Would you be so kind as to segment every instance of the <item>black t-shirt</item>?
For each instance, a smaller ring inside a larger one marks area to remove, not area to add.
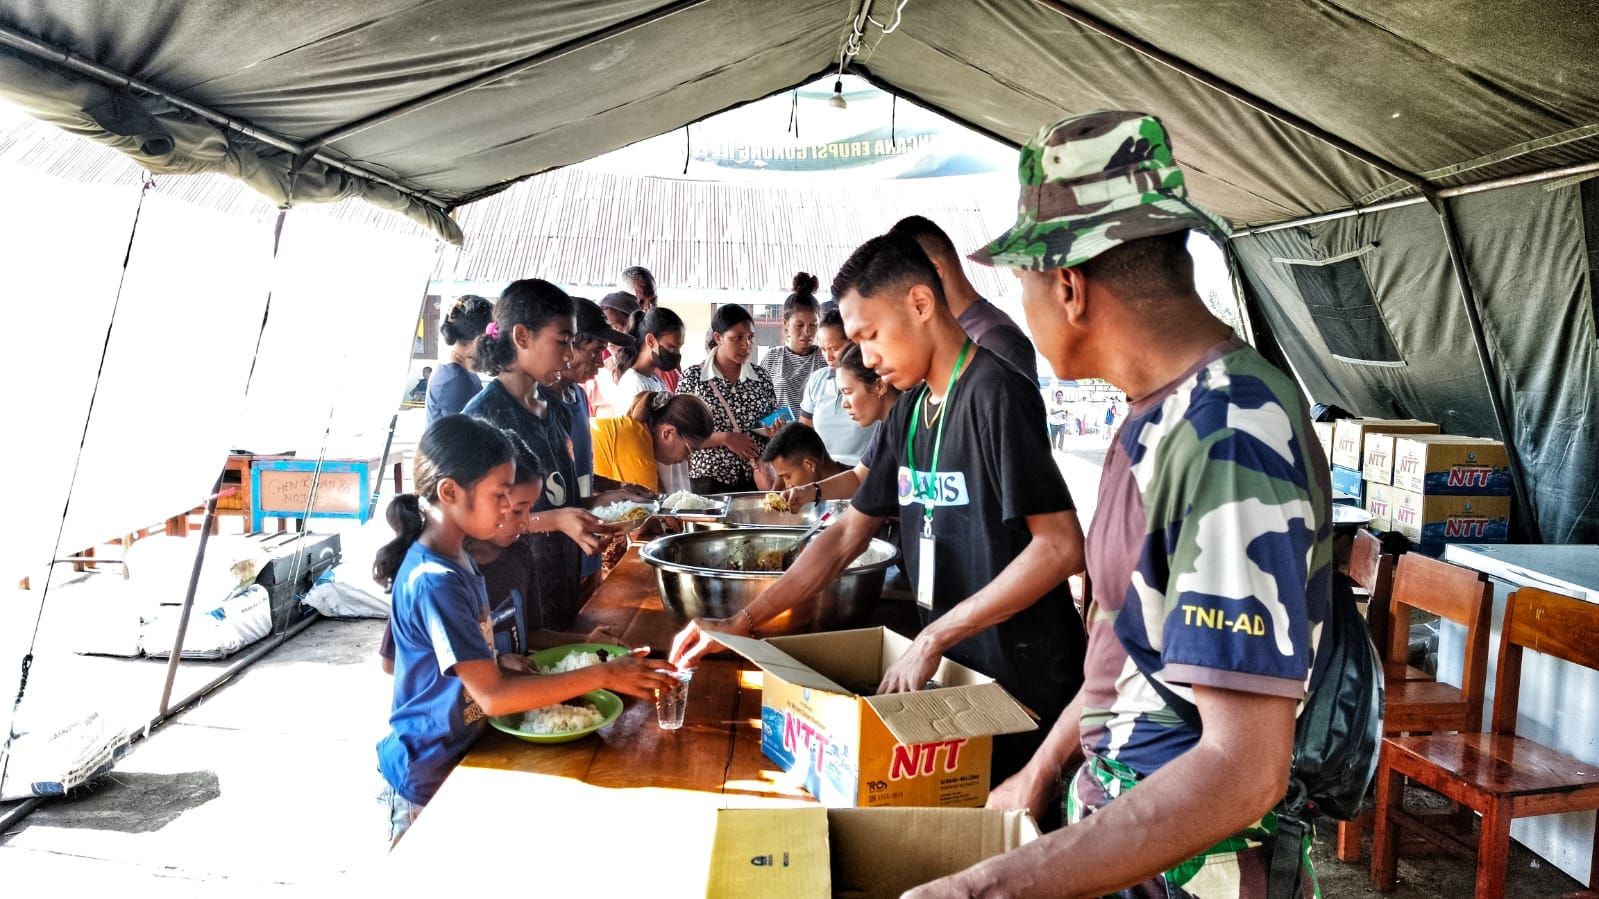
[[[544,486],[534,512],[579,505],[579,483],[570,434],[570,412],[554,393],[540,386],[539,391],[546,404],[546,413],[542,418],[529,411],[496,380],[490,382],[462,411],[519,434],[528,444],[545,472]],[[529,534],[522,538],[533,556],[535,576],[531,582],[529,599],[544,627],[563,631],[571,625],[579,610],[579,587],[582,553],[576,543],[560,532]]]
[[[933,523],[936,585],[933,611],[921,609],[924,621],[932,621],[991,582],[1031,542],[1026,517],[1075,509],[1050,450],[1041,395],[1029,378],[985,349],[974,348],[965,370],[943,403],[945,422],[935,488],[938,492]],[[1017,615],[954,646],[946,655],[993,678],[1042,718],[1040,734],[1046,732],[1081,686],[1086,639],[1082,622],[1064,581]],[[904,444],[913,408],[924,399],[919,387],[901,397],[880,430],[881,440],[868,474],[851,503],[865,515],[900,518],[904,568],[916,587],[920,576],[919,552],[924,506],[913,498]],[[925,426],[926,404],[914,446],[919,471],[930,472],[936,428]]]

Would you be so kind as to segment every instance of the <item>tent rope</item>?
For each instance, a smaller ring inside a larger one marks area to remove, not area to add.
[[[127,270],[145,199],[156,184],[154,176],[148,174],[141,187],[130,230],[121,273],[102,344],[100,359],[89,401],[65,501],[58,525],[57,535],[51,554],[51,562],[47,570],[28,644],[28,648],[22,659],[18,690],[11,709],[5,742],[0,748],[0,792],[4,788],[13,746],[18,734],[16,730],[17,714],[25,695],[45,606],[52,583],[73,495],[106,363],[108,352],[125,283]]]

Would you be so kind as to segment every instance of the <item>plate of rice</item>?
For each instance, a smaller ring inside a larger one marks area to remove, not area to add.
[[[603,530],[608,533],[617,534],[630,532],[642,526],[647,519],[658,511],[659,507],[657,503],[644,503],[623,501],[595,507],[591,512],[604,523]]]
[[[604,663],[630,652],[629,648],[615,644],[592,643],[577,643],[554,647],[530,653],[528,657],[542,674],[556,674]]]
[[[589,692],[572,700],[518,714],[490,717],[489,722],[495,729],[531,743],[552,744],[570,742],[580,739],[614,722],[623,710],[623,701],[614,693],[602,689]]]

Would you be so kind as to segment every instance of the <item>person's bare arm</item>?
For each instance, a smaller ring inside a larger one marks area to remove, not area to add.
[[[677,635],[673,642],[671,657],[674,664],[691,666],[715,647],[714,632],[720,631],[749,636],[763,623],[813,596],[833,582],[848,564],[866,548],[883,521],[850,507],[840,518],[815,537],[783,575],[750,604],[728,619],[697,619]]]
[[[1027,517],[1026,521],[1032,536],[1030,543],[986,586],[954,606],[922,631],[910,648],[887,672],[878,692],[907,692],[921,689],[937,668],[941,657],[951,646],[1023,611],[1083,567],[1083,537],[1075,512],[1065,511]]]
[[[813,484],[789,489],[784,495],[791,506],[796,507],[814,501],[816,498],[815,487],[821,487],[821,500],[845,500],[853,497],[864,479],[868,470],[864,465],[857,465],[853,468],[829,477]]]
[[[458,662],[453,669],[469,693],[486,714],[493,716],[516,713],[551,705],[597,689],[606,689],[638,697],[651,697],[656,689],[673,688],[677,682],[669,675],[659,673],[654,669],[663,665],[659,660],[649,660],[635,654],[609,662],[560,674],[540,675],[525,675],[506,672],[493,660],[486,659]]]
[[[1092,815],[1028,845],[907,893],[907,899],[1001,895],[1019,897],[1099,896],[1136,884],[1192,857],[1255,823],[1281,800],[1286,790],[1294,738],[1296,703],[1294,699],[1195,686],[1194,693],[1205,731],[1197,745]]]
[[[987,807],[1002,809],[1008,808],[1027,809],[1037,820],[1042,818],[1048,805],[1061,797],[1061,773],[1076,767],[1082,755],[1080,721],[1084,698],[1080,692],[1062,713],[1040,747],[1024,767],[992,790],[987,801]]]

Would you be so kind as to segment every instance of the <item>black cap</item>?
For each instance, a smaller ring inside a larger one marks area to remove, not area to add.
[[[599,305],[585,298],[574,298],[575,312],[577,327],[577,337],[581,339],[601,339],[608,343],[624,346],[633,346],[635,342],[633,337],[611,327]]]
[[[617,291],[605,295],[599,303],[599,307],[613,309],[629,315],[641,311],[639,300],[632,294],[624,291]]]

